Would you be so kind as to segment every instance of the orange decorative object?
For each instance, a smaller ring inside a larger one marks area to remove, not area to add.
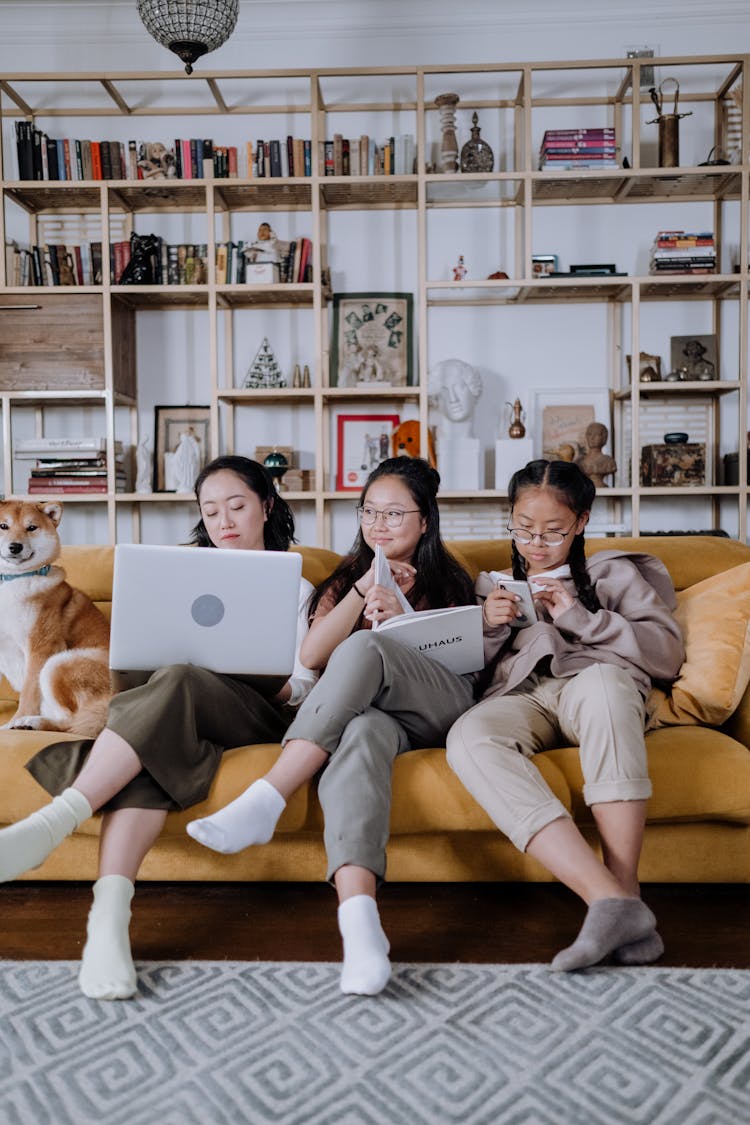
[[[421,456],[420,445],[420,423],[416,420],[406,420],[395,429],[392,435],[392,452],[394,456],[402,456],[417,457]],[[434,445],[432,434],[428,432],[428,462],[432,467],[436,467],[436,462]]]

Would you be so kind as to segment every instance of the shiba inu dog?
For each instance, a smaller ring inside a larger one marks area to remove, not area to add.
[[[72,732],[85,737],[95,737],[104,726],[111,692],[108,665],[109,627],[106,619],[86,595],[68,585],[63,568],[53,565],[60,552],[59,525],[63,506],[55,502],[1,501],[0,506],[0,671],[19,694],[17,712],[4,727]]]

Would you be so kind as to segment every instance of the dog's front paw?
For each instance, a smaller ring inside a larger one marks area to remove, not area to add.
[[[44,729],[44,720],[42,716],[37,715],[31,716],[16,716],[6,725],[8,729],[16,729],[35,730]]]

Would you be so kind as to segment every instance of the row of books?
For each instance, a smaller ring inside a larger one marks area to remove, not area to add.
[[[612,126],[599,128],[563,129],[553,129],[545,131],[540,148],[539,165],[540,170],[553,169],[561,170],[588,168],[617,167],[617,150],[615,130]]]
[[[99,494],[107,492],[108,482],[107,447],[105,438],[35,438],[18,440],[15,445],[14,454],[19,461],[32,461],[26,490],[30,495],[56,493],[67,494]],[[127,475],[125,467],[125,453],[121,441],[115,441],[115,488],[119,493],[127,490]]]
[[[281,283],[312,282],[312,243],[310,239],[301,236],[283,244],[287,249],[276,263],[257,262],[258,269],[253,268],[257,265],[250,260],[252,256],[245,253],[246,246],[250,245],[243,241],[218,243],[216,247],[216,284],[242,284],[268,280]],[[263,266],[271,266],[271,270],[264,270]]]
[[[92,141],[86,139],[52,138],[26,120],[16,122],[16,144],[19,180],[24,181],[70,181],[223,178],[238,177],[238,150],[236,146],[216,146],[211,139],[177,139],[171,147],[159,142],[147,142],[131,139],[126,143],[112,140]]]
[[[355,139],[346,138],[337,133],[332,139],[319,142],[318,165],[318,176],[364,176],[413,174],[415,170],[416,152],[414,136],[410,134],[401,134],[387,139],[379,144],[371,137],[365,134]]]
[[[12,240],[6,240],[6,272],[7,284],[14,287],[74,285],[100,285],[102,281],[102,242],[85,243],[80,245],[42,244],[24,247]]]
[[[716,250],[713,232],[687,232],[683,230],[663,230],[657,232],[651,251],[649,273],[654,274],[704,274],[716,272]]]

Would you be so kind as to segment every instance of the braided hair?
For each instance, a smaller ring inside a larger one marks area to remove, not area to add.
[[[590,511],[595,497],[595,486],[589,477],[574,463],[560,460],[550,461],[539,459],[530,462],[512,476],[508,489],[511,512],[521,492],[528,488],[547,488],[557,493],[561,501],[578,517]],[[589,611],[596,612],[601,606],[588,573],[584,550],[584,535],[582,531],[575,535],[569,551],[568,562],[579,601]],[[523,579],[527,578],[525,561],[513,542],[512,547],[512,566],[514,578]]]

